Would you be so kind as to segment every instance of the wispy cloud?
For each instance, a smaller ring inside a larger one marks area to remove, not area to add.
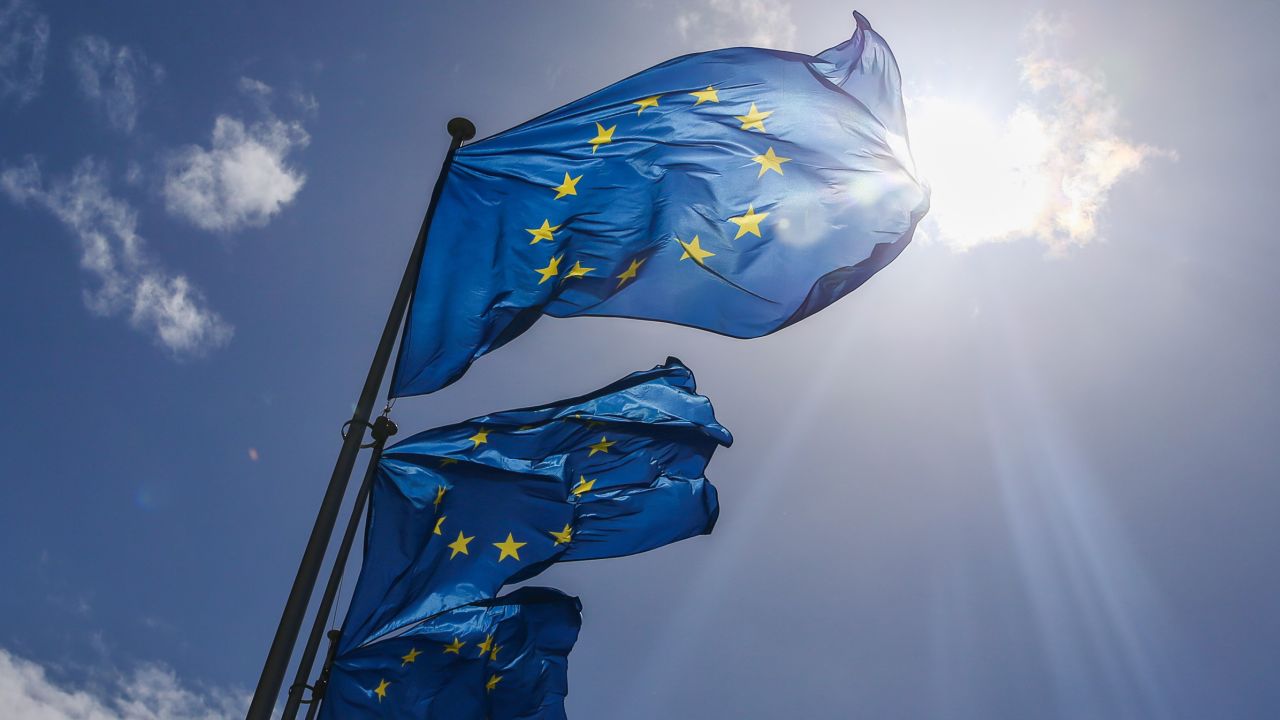
[[[796,26],[792,20],[790,3],[783,0],[707,0],[703,2],[691,2],[675,18],[675,25],[682,38],[701,47],[750,46],[785,49],[791,47],[796,35]]]
[[[255,95],[268,100],[273,93],[271,86],[264,82],[256,79],[242,76],[239,81],[239,87],[241,91],[251,95]]]
[[[163,79],[164,72],[162,67],[152,62],[139,50],[126,46],[113,47],[106,39],[96,36],[85,36],[77,39],[72,45],[71,60],[81,91],[90,102],[102,110],[113,127],[126,133],[132,132],[148,85]]]
[[[319,103],[314,94],[296,89],[289,96],[295,107],[307,117],[314,117],[318,111],[319,107]]]
[[[273,91],[267,84],[243,77],[240,82],[241,90],[260,103],[266,119],[249,124],[225,114],[216,118],[209,148],[191,145],[173,154],[169,161],[164,186],[165,205],[170,213],[206,230],[225,232],[251,226],[263,226],[294,199],[305,183],[305,174],[286,163],[290,153],[306,147],[310,139],[300,122],[282,120],[270,112],[268,104]]]
[[[97,286],[85,291],[84,299],[90,310],[102,316],[125,315],[134,328],[152,335],[158,343],[179,357],[201,354],[228,343],[233,328],[207,306],[203,296],[183,275],[167,271],[151,260],[137,231],[137,213],[129,203],[110,194],[107,170],[92,158],[80,162],[70,178],[59,178],[46,183],[38,162],[29,157],[23,165],[7,167],[0,171],[0,189],[17,204],[32,204],[46,209],[73,232],[81,245],[81,267],[96,280]]]
[[[38,94],[43,82],[46,54],[50,33],[49,19],[24,0],[0,0],[0,101],[12,97],[21,105],[30,101]]]
[[[1030,51],[1019,60],[1021,98],[1011,114],[997,118],[971,101],[933,93],[907,98],[914,156],[933,189],[932,208],[922,227],[924,236],[961,250],[996,242],[1036,238],[1054,253],[1089,243],[1100,237],[1099,220],[1114,185],[1156,155],[1172,157],[1172,153],[1124,138],[1117,102],[1107,89],[1104,75],[1064,58],[1056,47],[1064,31],[1064,25],[1038,16],[1025,32]]]
[[[248,699],[243,694],[204,688],[193,688],[184,684],[172,670],[160,665],[144,665],[129,673],[98,673],[106,679],[79,687],[55,681],[41,665],[0,649],[0,705],[6,716],[28,720],[219,720],[242,717]]]

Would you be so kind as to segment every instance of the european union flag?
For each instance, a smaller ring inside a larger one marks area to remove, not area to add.
[[[598,315],[666,321],[742,338],[763,336],[813,314],[861,285],[903,251],[928,206],[928,190],[916,179],[909,151],[898,67],[888,46],[856,12],[857,28],[851,39],[816,56],[754,48],[735,48],[689,55],[663,63],[515,128],[460,148],[445,180],[396,365],[391,394],[396,397],[434,392],[459,378],[476,358],[517,337],[543,314],[559,317]]]
[[[320,713],[321,718],[389,717],[428,720],[563,720],[567,681],[567,656],[576,641],[581,624],[581,605],[577,598],[547,588],[525,587],[499,599],[484,601],[458,608],[409,627],[397,635],[336,656]]]
[[[631,375],[595,393],[545,406],[499,413],[420,433],[384,451],[371,494],[372,517],[366,535],[363,566],[345,621],[340,651],[345,652],[440,612],[495,595],[503,585],[531,577],[554,562],[630,555],[711,531],[719,512],[715,488],[702,476],[715,447],[733,442],[729,432],[716,421],[710,401],[697,393],[691,371],[676,359],[661,366]]]

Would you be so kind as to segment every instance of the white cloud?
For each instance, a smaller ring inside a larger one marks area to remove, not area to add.
[[[158,266],[145,253],[144,241],[137,233],[137,214],[128,203],[110,194],[106,170],[91,158],[81,161],[70,178],[45,183],[39,165],[32,157],[25,164],[0,170],[0,189],[18,204],[31,203],[45,208],[76,234],[81,246],[81,267],[97,280],[97,287],[85,291],[85,303],[93,312],[105,316],[125,314],[134,328],[148,333],[177,356],[199,355],[229,342],[233,329],[215,312],[208,308],[201,293],[182,274],[173,274]]]
[[[271,86],[259,80],[242,76],[239,81],[240,90],[246,94],[259,96],[265,99],[270,97],[273,93]]]
[[[77,76],[81,90],[90,101],[103,110],[110,124],[117,129],[127,133],[134,129],[146,86],[163,78],[164,72],[160,66],[148,60],[141,51],[126,46],[114,47],[105,39],[97,36],[83,36],[74,41],[71,52],[72,66]]]
[[[682,38],[695,41],[698,45],[707,47],[746,46],[786,49],[795,41],[796,27],[791,18],[791,5],[785,0],[707,0],[702,3],[690,3],[675,19],[675,25]]]
[[[36,96],[43,82],[46,53],[50,32],[48,17],[38,12],[24,0],[0,0],[0,101],[12,95],[20,106]]]
[[[971,101],[937,94],[907,98],[913,152],[922,172],[932,187],[932,208],[922,227],[924,236],[960,250],[985,244],[1028,238],[1038,239],[1054,253],[1089,243],[1099,238],[1098,221],[1113,186],[1153,156],[1173,154],[1123,138],[1116,99],[1106,89],[1105,78],[1062,59],[1050,45],[1063,28],[1038,17],[1026,31],[1033,49],[1020,60],[1022,97],[1008,117],[996,118]]]
[[[248,698],[242,694],[206,689],[194,689],[184,686],[172,670],[160,665],[145,665],[128,674],[99,672],[107,678],[78,688],[54,681],[42,666],[0,649],[0,705],[6,717],[28,720],[220,720],[242,717]]]
[[[210,346],[223,345],[230,337],[231,329],[207,309],[202,294],[192,286],[184,275],[170,275],[160,272],[149,272],[138,278],[129,320],[136,327],[144,327],[152,329],[161,343],[175,352],[188,353],[201,351]]]
[[[263,226],[295,198],[306,181],[305,174],[287,164],[286,159],[291,152],[306,147],[310,138],[300,123],[283,121],[265,109],[272,88],[256,80],[241,78],[241,90],[260,100],[268,118],[248,125],[226,114],[216,118],[209,148],[192,145],[177,152],[170,158],[164,185],[164,195],[168,212],[206,230],[230,231],[250,226]]]

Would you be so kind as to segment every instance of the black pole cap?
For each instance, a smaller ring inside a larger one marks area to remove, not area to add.
[[[464,142],[475,137],[476,129],[473,123],[465,117],[456,117],[448,121],[447,128],[448,133],[458,142]]]

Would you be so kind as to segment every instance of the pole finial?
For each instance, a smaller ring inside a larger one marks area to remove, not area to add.
[[[475,138],[476,129],[473,123],[469,119],[462,117],[455,117],[450,120],[447,125],[447,132],[459,143]]]

